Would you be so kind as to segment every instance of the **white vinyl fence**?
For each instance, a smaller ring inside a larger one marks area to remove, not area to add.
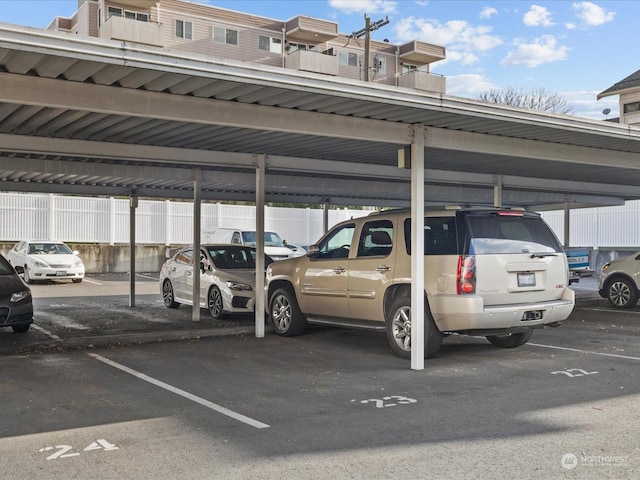
[[[76,243],[128,244],[129,240],[129,199],[64,196],[47,194],[0,193],[0,241],[10,242],[24,239],[43,240],[59,240]],[[629,201],[623,206],[571,210],[570,222],[570,246],[607,248],[626,247],[640,247],[640,201]],[[192,243],[193,205],[189,202],[140,200],[136,213],[136,242],[140,244],[174,245]],[[279,233],[281,237],[291,243],[307,245],[315,242],[323,233],[322,209],[283,208],[265,207],[265,229]],[[255,229],[255,207],[213,203],[202,203],[202,228],[225,227]],[[560,239],[564,242],[564,211],[553,211],[541,213]],[[368,210],[329,210],[329,226],[350,218],[370,214]]]
[[[44,194],[0,193],[0,241],[10,242],[27,239],[36,240],[59,240],[74,243],[129,244],[129,199],[81,197]],[[178,245],[192,243],[193,221],[193,204],[188,202],[140,200],[136,212],[136,242],[140,244]],[[265,230],[274,231],[290,243],[307,245],[315,242],[323,233],[323,212],[319,209],[265,207]],[[203,203],[201,211],[202,228],[226,227],[255,230],[255,208],[251,206],[230,205],[217,203]],[[350,218],[370,214],[369,210],[329,210],[329,226]]]

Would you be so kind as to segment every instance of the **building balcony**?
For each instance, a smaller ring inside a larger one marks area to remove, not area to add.
[[[160,47],[164,46],[163,42],[162,25],[154,22],[146,22],[124,17],[114,16],[110,16],[104,23],[102,28],[101,37],[116,40],[142,44]]]
[[[314,45],[331,40],[338,37],[338,24],[334,22],[299,15],[286,22],[286,38]]]
[[[288,54],[285,59],[285,67],[289,69],[318,73],[336,76],[338,75],[338,60],[336,56],[315,51],[297,50]]]
[[[416,65],[423,65],[432,63],[446,58],[445,47],[418,41],[411,41],[399,46],[399,58],[403,61]]]
[[[444,76],[432,74],[416,70],[400,76],[398,82],[398,86],[440,94],[446,94],[446,80]]]

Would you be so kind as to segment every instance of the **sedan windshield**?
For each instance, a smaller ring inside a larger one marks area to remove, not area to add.
[[[58,243],[31,243],[29,245],[28,254],[44,254],[48,255],[53,254],[63,254],[67,255],[72,254],[71,250],[67,245]]]

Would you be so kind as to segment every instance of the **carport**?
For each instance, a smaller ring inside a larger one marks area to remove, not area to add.
[[[122,196],[131,196],[131,246],[135,246],[135,209],[137,196],[194,199],[194,242],[199,248],[200,200],[239,200],[256,202],[259,272],[263,271],[262,241],[264,202],[329,203],[339,205],[411,206],[413,236],[412,339],[424,338],[423,315],[417,315],[424,307],[423,263],[415,252],[422,250],[424,206],[467,203],[522,206],[537,210],[622,204],[626,200],[640,198],[640,130],[625,125],[540,113],[403,89],[159,49],[121,42],[100,40],[0,23],[0,190]],[[411,368],[423,369],[422,342],[414,341]],[[264,336],[263,314],[256,309],[256,337]],[[130,305],[135,303],[134,276],[135,260],[131,259]],[[264,294],[263,275],[256,275],[257,304]],[[411,159],[409,168],[398,168],[399,151]],[[199,276],[194,276],[194,292],[199,292]],[[193,308],[193,320],[199,320],[199,309]]]

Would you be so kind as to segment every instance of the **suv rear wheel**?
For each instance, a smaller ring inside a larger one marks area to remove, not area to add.
[[[269,315],[273,326],[277,334],[284,336],[293,336],[300,335],[306,327],[306,319],[300,310],[294,293],[291,288],[280,288],[275,291],[272,296],[270,302]]]
[[[515,348],[525,344],[529,341],[533,333],[533,328],[523,332],[515,333],[504,335],[494,335],[486,337],[489,342],[495,346],[503,348]]]
[[[386,318],[387,336],[391,347],[395,354],[402,358],[411,359],[411,299],[407,296],[402,296],[395,300],[388,309]],[[427,305],[425,305],[425,312],[424,325],[425,333],[425,343],[424,354],[425,358],[429,358],[435,355],[440,349],[442,342],[443,336],[436,326],[432,316]]]

